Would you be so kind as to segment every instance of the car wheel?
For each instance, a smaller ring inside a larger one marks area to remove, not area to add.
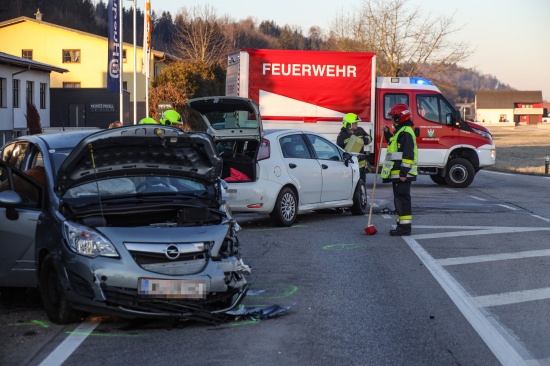
[[[449,186],[455,188],[464,188],[469,186],[472,182],[475,176],[475,172],[473,166],[468,160],[461,158],[450,160],[447,167],[447,172],[445,178],[446,181]]]
[[[67,324],[79,321],[82,317],[82,313],[74,310],[66,299],[62,290],[60,281],[52,259],[50,255],[47,255],[44,260],[40,269],[39,278],[40,294],[45,311],[51,321],[57,324]]]
[[[438,173],[436,174],[430,174],[430,177],[433,182],[439,185],[447,185],[447,182],[445,177],[443,177]]]
[[[359,180],[356,187],[354,194],[353,200],[353,204],[350,210],[353,215],[364,215],[367,211],[367,196],[366,187],[363,181]]]
[[[287,227],[292,225],[295,221],[297,216],[297,201],[296,196],[293,190],[285,186],[281,191],[278,196],[273,210],[270,214],[271,218],[277,226]]]

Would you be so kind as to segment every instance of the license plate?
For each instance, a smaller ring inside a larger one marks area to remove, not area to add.
[[[206,298],[206,285],[204,280],[168,280],[162,279],[140,278],[138,285],[138,296],[161,298],[175,298],[198,299]]]

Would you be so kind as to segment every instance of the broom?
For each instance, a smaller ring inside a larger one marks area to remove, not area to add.
[[[381,132],[381,136],[378,154],[377,157],[377,161],[374,180],[372,192],[371,196],[371,200],[369,213],[367,226],[366,226],[364,230],[366,235],[372,235],[376,234],[377,230],[376,229],[371,223],[372,212],[373,210],[374,196],[375,192],[378,173],[381,152],[384,135],[383,131],[379,131]]]

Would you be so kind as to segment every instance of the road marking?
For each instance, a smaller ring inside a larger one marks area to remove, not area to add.
[[[484,235],[491,234],[511,233],[515,233],[537,231],[550,231],[550,228],[546,227],[542,228],[538,227],[487,227],[485,228],[481,227],[453,227],[459,229],[468,229],[470,230],[451,232],[445,232],[425,234],[417,234],[412,236],[416,239],[432,239],[441,238]],[[427,228],[422,226],[415,226],[415,228]],[[448,227],[431,227],[434,228],[439,228],[443,229]]]
[[[473,298],[479,307],[489,307],[496,306],[513,304],[517,303],[549,299],[550,297],[550,288],[543,288],[539,289],[535,289],[512,292],[488,295],[478,296]]]
[[[522,345],[518,343],[514,336],[508,333],[504,327],[500,324],[487,312],[483,308],[479,308],[472,298],[460,284],[440,265],[429,254],[426,250],[419,245],[414,236],[403,237],[404,240],[415,253],[438,282],[467,320],[491,350],[497,359],[504,365],[521,365],[525,363],[523,359],[533,360],[533,358]]]
[[[455,257],[451,258],[439,259],[437,261],[440,265],[445,266],[467,264],[507,260],[528,258],[550,256],[550,249],[548,250],[536,250],[519,252],[511,253],[506,253],[486,255],[471,256],[463,257]]]
[[[450,192],[456,193],[459,191],[448,188],[446,188],[444,189]]]
[[[510,209],[511,210],[518,210],[518,208],[509,206],[507,205],[502,204],[498,204],[498,206],[499,206]]]
[[[541,219],[545,221],[550,222],[550,219],[542,217],[543,216],[536,215],[532,215],[533,217]]]
[[[479,197],[473,196],[468,196],[470,197],[477,200],[483,201],[487,201],[488,200]]]
[[[96,322],[84,322],[79,325],[53,352],[49,354],[47,358],[39,365],[41,366],[61,366],[64,362],[94,330],[100,323]]]

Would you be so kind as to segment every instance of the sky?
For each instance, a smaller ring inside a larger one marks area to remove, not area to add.
[[[541,90],[545,101],[550,101],[550,0],[466,0],[454,1],[432,0],[406,0],[407,7],[420,7],[424,13],[436,16],[454,16],[454,26],[462,28],[452,35],[452,41],[468,42],[475,52],[462,66],[475,69],[480,73],[493,75],[500,81],[518,90]],[[259,23],[264,20],[273,20],[279,26],[290,25],[300,27],[304,35],[308,35],[308,29],[312,26],[318,26],[327,32],[336,14],[346,14],[359,8],[364,0],[282,0],[272,1],[250,0],[151,0],[151,9],[159,14],[168,10],[173,16],[183,7],[190,8],[210,4],[219,16],[228,15],[236,21],[251,17]],[[137,7],[143,9],[145,0],[137,0]]]

